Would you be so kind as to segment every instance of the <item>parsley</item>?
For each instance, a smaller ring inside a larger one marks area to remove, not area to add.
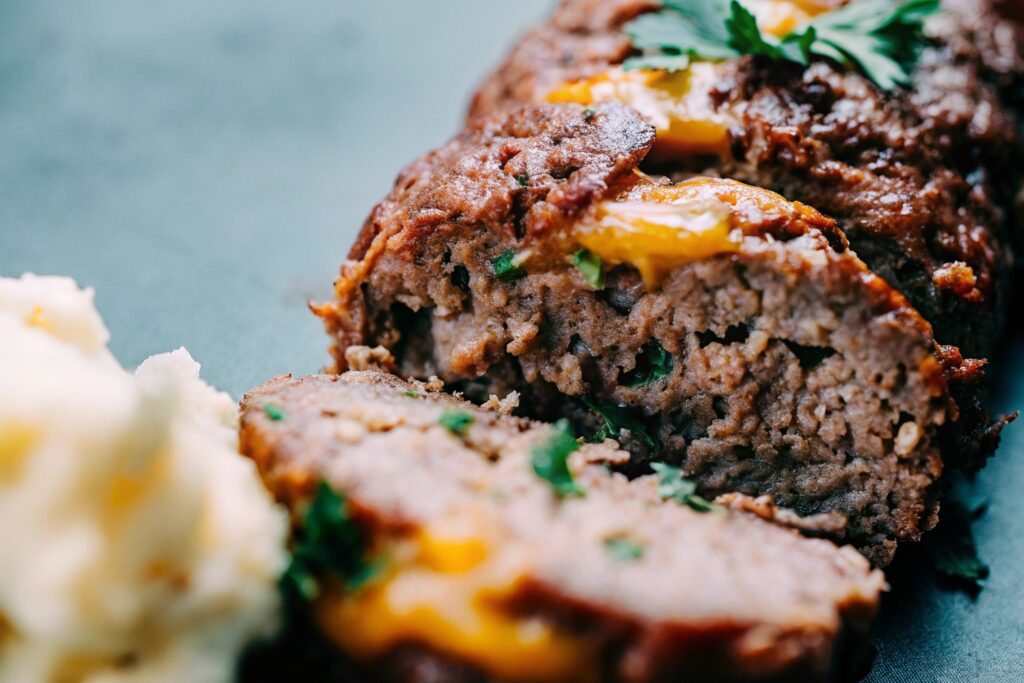
[[[528,184],[528,176],[524,175],[520,175],[515,177],[516,182],[521,186],[526,187]]]
[[[663,500],[674,500],[679,503],[686,505],[699,512],[708,512],[721,510],[721,507],[696,494],[696,484],[691,480],[684,478],[680,468],[663,463],[652,463],[651,467],[658,476],[658,493]]]
[[[889,90],[909,82],[909,72],[927,41],[923,33],[923,20],[939,9],[939,0],[860,0],[816,16],[779,39],[761,32],[752,13],[737,0],[664,0],[661,11],[640,16],[626,25],[626,31],[635,47],[645,54],[626,60],[625,68],[661,69],[670,71],[685,70],[693,59],[725,60],[747,55],[759,55],[774,60],[787,60],[806,65],[815,56],[828,58],[846,67],[859,67],[867,77],[882,89]]]
[[[502,280],[514,280],[522,277],[526,275],[525,270],[514,262],[517,256],[516,251],[511,249],[504,252],[492,260],[492,266],[495,276]]]
[[[402,393],[407,397],[413,398],[417,398],[421,395],[415,391],[411,390],[406,390]]]
[[[438,423],[456,436],[464,436],[474,421],[474,416],[464,410],[458,410],[446,409],[439,418]]]
[[[583,110],[582,115],[585,121],[590,122],[596,115],[596,110],[592,108],[588,108]]]
[[[282,408],[274,404],[268,404],[263,407],[264,412],[270,420],[277,422],[285,419],[285,413]]]
[[[623,536],[616,536],[605,539],[604,546],[609,555],[618,562],[632,562],[640,559],[645,555],[645,550],[644,546]]]
[[[580,272],[588,284],[596,290],[600,290],[604,288],[605,281],[601,258],[587,249],[582,248],[573,255],[573,262]]]
[[[293,550],[290,564],[281,579],[282,588],[286,594],[306,600],[313,600],[320,593],[320,579],[328,575],[342,578],[347,589],[356,590],[372,578],[381,569],[380,565],[367,562],[365,540],[351,516],[344,496],[333,491],[325,482],[321,482],[314,498],[306,512],[300,530],[296,533],[297,541]]]
[[[655,340],[644,347],[638,359],[634,370],[624,375],[625,386],[632,389],[643,387],[671,374],[674,367],[674,358]]]
[[[988,565],[979,558],[971,527],[972,523],[985,512],[984,504],[972,510],[957,501],[948,501],[943,504],[941,523],[936,531],[930,549],[931,558],[935,571],[944,579],[954,585],[962,588],[972,595],[976,595],[982,588],[990,573]]]
[[[648,434],[644,425],[638,420],[630,415],[625,408],[612,405],[598,404],[587,397],[583,397],[584,404],[603,419],[605,424],[592,436],[591,441],[600,442],[607,438],[619,438],[622,430],[627,430],[642,441],[648,448],[655,452],[660,451],[660,444]]]
[[[568,457],[580,447],[567,420],[561,419],[553,426],[551,434],[546,441],[533,448],[531,460],[533,470],[540,477],[548,481],[559,496],[575,495],[582,496],[585,492],[574,480],[568,466]]]

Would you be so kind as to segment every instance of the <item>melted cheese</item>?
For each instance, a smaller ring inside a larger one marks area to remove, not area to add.
[[[709,94],[715,78],[716,68],[713,63],[693,63],[690,69],[672,73],[655,70],[625,70],[618,66],[594,77],[564,84],[549,93],[547,99],[552,102],[574,102],[582,104],[601,102],[622,102],[634,108],[656,128],[658,153],[727,155],[729,151],[729,131],[722,116],[715,112]]]
[[[575,230],[578,243],[611,264],[628,263],[639,271],[648,289],[656,289],[667,272],[683,264],[724,253],[736,252],[740,249],[741,232],[735,228],[732,207],[709,191],[725,181],[699,179],[669,186],[640,185],[622,199],[603,202],[597,206],[593,221],[582,221]]]
[[[402,643],[416,643],[468,663],[501,680],[529,682],[546,681],[597,681],[596,646],[583,638],[560,633],[549,624],[538,619],[513,615],[504,607],[521,588],[522,566],[507,552],[495,553],[478,535],[454,533],[451,527],[423,531],[414,540],[394,545],[387,552],[393,563],[389,575],[354,594],[346,594],[339,589],[327,590],[316,606],[317,619],[326,633],[354,658],[368,660],[383,656]]]

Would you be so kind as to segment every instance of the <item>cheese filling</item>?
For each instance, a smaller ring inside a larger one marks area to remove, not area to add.
[[[627,71],[620,67],[615,67],[602,74],[590,78],[564,84],[548,93],[547,98],[549,102],[573,102],[584,104],[603,102],[622,102],[633,108],[657,130],[657,153],[680,154],[712,154],[726,157],[729,153],[729,132],[725,117],[715,110],[709,94],[716,79],[718,65],[708,62],[696,62],[687,70],[675,72],[639,69]]]
[[[466,534],[466,529],[444,525],[422,531],[412,538],[390,543],[385,553],[391,566],[386,575],[358,592],[346,593],[339,588],[330,589],[317,601],[316,614],[321,627],[354,659],[366,661],[388,655],[395,647],[405,644],[416,644],[467,663],[499,679],[510,681],[596,681],[596,645],[583,637],[561,633],[549,623],[538,618],[511,614],[506,607],[522,587],[525,562],[504,544],[500,549],[483,541],[484,532]]]
[[[755,192],[760,189],[729,181],[706,178],[699,178],[674,185],[640,184],[620,199],[601,202],[596,208],[593,220],[581,222],[576,228],[575,236],[579,244],[600,257],[603,262],[614,265],[626,263],[638,269],[647,289],[656,289],[669,271],[684,264],[721,254],[739,252],[743,232],[738,226],[733,207],[724,191],[748,188]]]

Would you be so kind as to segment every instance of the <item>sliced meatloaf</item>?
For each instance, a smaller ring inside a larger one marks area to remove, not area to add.
[[[950,398],[928,322],[850,250],[836,224],[813,209],[759,188],[717,178],[694,178],[675,184],[637,172],[637,165],[654,141],[653,130],[623,105],[609,104],[586,109],[577,105],[525,105],[475,122],[452,142],[403,171],[392,195],[374,210],[336,283],[336,301],[317,308],[336,340],[337,370],[348,368],[347,348],[382,345],[392,353],[402,374],[417,377],[439,376],[477,401],[513,390],[521,392],[523,413],[542,418],[572,417],[578,431],[589,436],[615,435],[637,456],[624,470],[633,475],[646,473],[649,460],[680,465],[707,496],[733,492],[754,496],[766,494],[802,515],[837,514],[846,522],[842,538],[859,546],[877,563],[887,563],[899,539],[914,539],[935,523],[935,484],[942,470],[939,428],[958,418],[958,407]]]
[[[934,327],[937,340],[948,347],[949,376],[965,407],[959,430],[949,438],[973,444],[975,452],[991,450],[1003,421],[990,422],[981,409],[971,410],[983,362],[958,362],[991,354],[1008,308],[1010,263],[1009,232],[1021,178],[1020,113],[1024,97],[1024,28],[1010,17],[1020,14],[1019,3],[997,3],[992,0],[944,0],[942,12],[927,25],[935,43],[924,51],[908,88],[886,93],[858,73],[841,71],[825,60],[807,67],[748,58],[732,62],[696,63],[688,72],[624,71],[620,63],[634,53],[622,27],[630,20],[661,5],[649,0],[564,0],[549,23],[529,33],[474,98],[474,115],[525,101],[623,101],[636,107],[659,131],[659,141],[647,164],[672,175],[707,170],[771,189],[808,204],[836,219],[856,252],[870,267],[903,294]]]
[[[270,490],[296,514],[298,538],[323,531],[302,526],[311,508],[333,500],[332,519],[349,519],[358,530],[359,544],[344,536],[376,570],[358,586],[339,572],[318,573],[320,589],[311,607],[320,628],[345,654],[383,680],[424,681],[741,681],[824,681],[845,670],[840,656],[852,636],[863,635],[885,581],[854,549],[799,535],[744,513],[732,512],[692,497],[675,471],[629,480],[606,467],[629,457],[611,442],[581,445],[560,425],[534,423],[484,410],[421,383],[407,383],[379,371],[276,379],[246,395],[242,408],[242,449],[255,460]]]

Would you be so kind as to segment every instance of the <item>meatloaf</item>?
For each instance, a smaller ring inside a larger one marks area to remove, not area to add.
[[[348,368],[347,348],[382,345],[392,353],[402,374],[418,377],[439,376],[477,401],[513,390],[521,392],[523,413],[542,418],[572,417],[577,430],[591,438],[614,435],[637,456],[622,468],[631,475],[646,473],[652,460],[678,465],[709,496],[735,492],[750,496],[767,495],[802,515],[839,515],[842,538],[884,565],[901,539],[915,539],[935,523],[936,483],[943,468],[940,429],[958,418],[929,324],[892,288],[853,253],[835,222],[803,204],[789,202],[777,194],[728,179],[696,177],[677,183],[643,174],[637,167],[655,141],[654,130],[624,105],[521,105],[471,123],[453,142],[407,167],[392,194],[373,211],[336,284],[336,301],[317,308],[334,337],[338,371]]]
[[[872,269],[909,298],[914,307],[932,323],[939,343],[957,347],[965,357],[981,358],[991,353],[1006,314],[1011,257],[1007,245],[1011,211],[1020,183],[1019,107],[1024,99],[1024,27],[1000,14],[994,0],[944,0],[943,10],[926,26],[934,44],[924,50],[907,88],[885,93],[858,72],[846,71],[824,59],[809,66],[749,58],[725,62],[697,62],[686,72],[624,71],[620,64],[635,53],[623,28],[628,21],[661,6],[654,0],[563,0],[549,23],[528,34],[473,99],[473,115],[497,110],[517,101],[622,101],[637,107],[659,130],[659,143],[647,162],[668,173],[690,173],[708,168],[809,204],[839,221],[854,250]],[[793,3],[794,13],[835,3]]]
[[[648,120],[659,125],[659,147],[648,161],[673,175],[705,169],[771,189],[813,206],[838,220],[854,251],[876,272],[907,297],[934,328],[961,417],[943,431],[949,453],[968,453],[965,464],[976,469],[993,450],[1006,419],[990,419],[982,404],[983,366],[998,340],[1008,306],[1011,262],[1008,234],[1016,221],[1018,242],[1024,227],[1020,112],[1024,103],[1024,11],[1020,2],[992,0],[943,0],[942,11],[925,26],[932,43],[923,52],[907,88],[885,93],[857,72],[842,71],[824,59],[808,67],[749,58],[730,62],[694,64],[688,72],[623,71],[620,64],[634,52],[623,29],[628,21],[661,6],[652,0],[564,0],[548,24],[528,34],[473,99],[474,115],[521,101],[623,101],[638,107]],[[836,4],[796,2],[792,8],[799,13]],[[755,11],[763,4],[750,0]]]
[[[841,655],[869,623],[885,580],[851,547],[840,548],[694,497],[677,471],[669,469],[631,481],[607,468],[630,457],[613,443],[579,444],[565,426],[536,423],[486,410],[437,391],[437,384],[406,382],[378,371],[298,378],[280,377],[247,394],[242,405],[242,449],[257,462],[268,488],[295,514],[297,538],[312,532],[309,509],[331,500],[333,518],[351,521],[360,542],[345,535],[346,548],[355,547],[375,570],[357,586],[341,572],[317,573],[320,588],[310,608],[318,625],[346,656],[379,680],[424,681],[716,681],[820,681],[848,671]]]

